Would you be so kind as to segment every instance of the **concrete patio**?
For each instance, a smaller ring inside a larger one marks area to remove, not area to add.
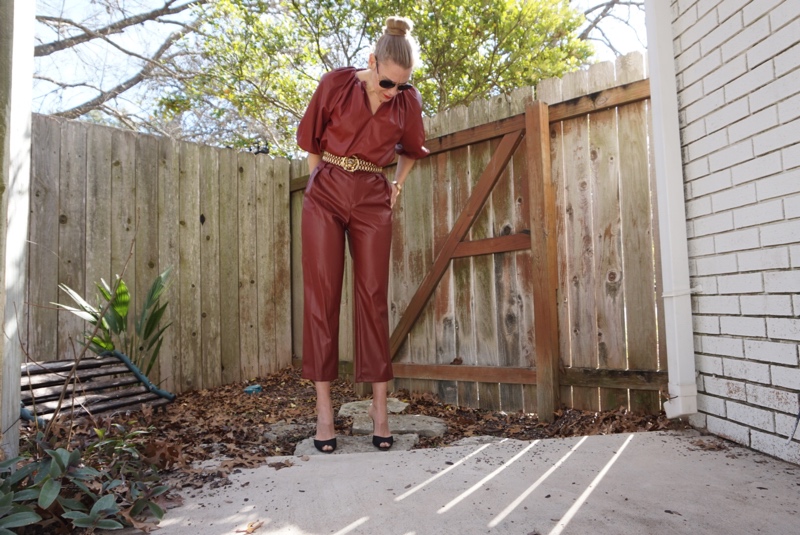
[[[186,492],[184,505],[168,512],[159,532],[177,535],[246,533],[249,522],[264,522],[252,532],[259,535],[374,534],[422,535],[433,534],[614,534],[689,533],[696,534],[747,533],[786,534],[800,533],[800,468],[714,437],[688,431],[599,436],[526,442],[494,439],[493,443],[474,438],[472,444],[435,449],[331,455],[272,458],[268,462],[291,460],[291,466],[278,470],[266,466],[233,474],[230,487]]]

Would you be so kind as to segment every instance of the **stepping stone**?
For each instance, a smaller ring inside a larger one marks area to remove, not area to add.
[[[421,415],[389,415],[389,422],[390,432],[394,435],[396,440],[398,435],[409,434],[416,434],[420,436],[429,437],[443,436],[447,430],[447,425],[442,419]],[[353,417],[352,432],[353,435],[371,435],[373,431],[373,423],[370,417],[365,414],[358,414]]]
[[[350,417],[359,414],[367,414],[368,409],[371,404],[371,400],[353,402],[342,404],[337,416],[344,417]],[[402,413],[409,404],[399,400],[396,398],[388,398],[387,403],[389,413]]]
[[[285,422],[276,422],[278,423],[271,424],[269,430],[263,435],[267,440],[276,441],[280,439],[307,437],[311,434],[315,433],[317,427],[313,424],[292,424]]]
[[[337,450],[330,455],[356,453],[387,453],[379,450],[372,445],[372,436],[337,436]],[[407,451],[412,449],[416,445],[419,440],[419,436],[415,434],[405,434],[403,435],[395,435],[393,445],[389,452],[396,451]],[[294,454],[295,456],[312,455],[329,455],[318,451],[313,444],[313,436],[299,443],[296,447]]]

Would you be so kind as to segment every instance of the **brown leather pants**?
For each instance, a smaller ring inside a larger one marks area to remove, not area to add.
[[[392,217],[391,200],[391,186],[381,174],[361,172],[351,173],[331,164],[321,162],[312,174],[305,192],[302,214],[302,258],[304,289],[303,357],[302,377],[316,381],[331,381],[338,376],[339,319],[344,263],[344,242],[347,237],[354,268],[355,382],[383,382],[393,378],[389,349],[388,288]]]

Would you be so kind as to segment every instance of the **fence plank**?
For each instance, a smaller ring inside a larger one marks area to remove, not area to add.
[[[438,286],[434,297],[436,337],[436,363],[449,364],[455,360],[458,354],[457,345],[457,321],[455,313],[455,283],[454,264],[451,262]],[[453,163],[451,153],[432,155],[434,200],[433,204],[433,254],[435,259],[438,254],[454,221],[453,202],[453,183],[454,179],[452,167]],[[448,134],[458,130],[459,120],[463,120],[465,108],[460,111],[450,110],[438,116],[438,135]],[[459,386],[457,381],[439,380],[437,393],[443,403],[458,405],[458,392]],[[433,132],[427,131],[429,138]]]
[[[200,297],[201,313],[200,318],[201,328],[200,335],[202,355],[202,370],[203,388],[212,388],[222,385],[222,375],[220,326],[220,214],[219,153],[218,149],[206,146],[200,148],[200,192],[199,217],[201,274],[201,288]]]
[[[531,268],[533,260],[530,246],[517,252],[515,256],[517,284],[516,304],[519,327],[519,339],[520,347],[516,365],[536,367],[535,338],[535,319],[533,297],[534,293],[535,275]],[[518,150],[513,161],[515,178],[515,217],[517,229],[523,227],[528,230],[528,238],[530,243],[531,224],[530,215],[530,197],[528,184],[530,170],[526,152]],[[524,384],[522,388],[523,405],[522,409],[527,413],[536,413],[536,384]],[[548,130],[544,135],[550,135]]]
[[[622,370],[575,368],[567,368],[562,377],[562,384],[590,386],[599,386],[603,389],[615,390],[620,389],[629,389],[651,395],[656,394],[658,390],[666,386],[668,381],[667,375],[664,371],[642,370]]]
[[[495,267],[494,280],[496,300],[495,311],[498,344],[497,348],[499,367],[521,367],[526,365],[521,362],[520,319],[518,301],[519,289],[517,285],[516,254],[509,252],[494,255]],[[513,165],[515,157],[511,161],[492,192],[493,236],[505,236],[512,234],[515,224],[515,185],[514,176],[517,172]],[[515,412],[523,409],[522,389],[521,385],[499,384],[501,409],[505,411]],[[525,153],[525,146],[521,144],[514,154]]]
[[[649,163],[647,155],[647,108],[644,102],[625,105],[619,109],[620,133],[621,178],[624,193],[621,203],[624,258],[624,272],[629,275],[624,278],[628,326],[628,367],[635,369],[658,369],[658,343],[655,292],[656,275],[654,271],[652,215],[650,203]],[[659,406],[658,392],[631,392],[631,410],[657,413]],[[621,82],[645,75],[642,57],[636,62],[636,56],[629,56],[619,63]]]
[[[514,257],[516,276],[517,292],[514,297],[519,331],[519,353],[515,362],[517,366],[535,367],[533,298],[534,274],[532,269],[530,204],[529,167],[527,150],[518,149],[514,154],[511,164],[513,169],[512,236],[527,237],[527,247],[518,250]],[[512,94],[511,108],[517,113],[524,113],[527,105],[534,101],[532,87],[515,90]],[[520,388],[522,399],[521,409],[528,413],[536,412],[536,384],[523,384]],[[529,135],[526,122],[526,137]]]
[[[532,265],[530,269],[533,277],[533,293],[536,367],[537,374],[536,405],[540,420],[550,422],[559,404],[559,340],[557,316],[556,290],[558,286],[557,263],[557,249],[555,228],[557,223],[555,181],[546,157],[550,154],[550,130],[546,105],[540,101],[530,104],[526,112],[526,145],[529,167],[530,216]]]
[[[405,258],[406,296],[412,288],[417,287],[426,273],[433,238],[426,223],[420,224],[431,211],[432,197],[424,193],[432,179],[432,158],[415,163],[414,171],[406,180],[402,197],[407,199],[405,212],[408,224],[403,227],[405,240],[404,250]],[[410,362],[427,364],[435,362],[436,338],[434,319],[435,305],[432,300],[425,304],[416,321],[409,331],[405,345]],[[414,378],[401,378],[394,381],[398,386],[411,392],[426,393],[437,393],[437,381]],[[442,132],[441,116],[423,118],[424,128],[428,137],[435,136]]]
[[[474,302],[474,313],[473,317],[477,360],[478,366],[499,366],[497,320],[497,300],[495,282],[495,255],[486,255],[473,258],[472,285],[472,294]],[[471,176],[474,181],[473,188],[477,188],[477,182],[480,176],[478,170],[486,169],[497,146],[489,142],[485,142],[470,146],[470,159]],[[473,240],[492,238],[492,195],[490,193],[485,204],[472,225],[470,234]],[[479,407],[484,409],[497,410],[501,409],[499,383],[480,382],[478,386]],[[501,172],[494,186],[493,192],[503,174]],[[474,112],[472,106],[469,111]]]
[[[594,92],[588,95],[586,94],[588,90],[579,88],[575,91],[571,91],[569,95],[565,92],[564,99],[575,99],[555,105],[551,109],[551,121],[562,121],[619,106],[648,99],[650,95],[649,80],[641,80],[624,86],[612,88],[602,92]],[[576,75],[580,77],[584,77],[584,72],[579,71],[578,73],[571,73],[565,76],[565,81]],[[573,81],[568,81],[565,86],[570,85]],[[583,96],[575,96],[576,92]]]
[[[393,333],[405,312],[408,305],[411,290],[407,281],[406,273],[407,265],[405,261],[406,253],[405,249],[406,245],[405,231],[406,223],[405,211],[406,203],[405,196],[400,194],[392,212],[392,242],[390,254],[389,287],[389,324],[390,332]],[[396,353],[392,356],[396,362],[407,362],[409,357],[407,335],[400,343]],[[389,386],[394,389],[408,389],[409,385],[402,379],[395,379]],[[393,166],[384,170],[387,180],[392,181],[397,167]]]
[[[179,274],[181,321],[180,329],[181,349],[181,374],[179,381],[181,392],[202,388],[201,333],[201,295],[200,224],[199,217],[200,195],[200,161],[199,146],[187,143],[181,143],[179,180],[180,194],[180,259]]]
[[[455,357],[461,359],[463,364],[477,366],[478,362],[474,335],[472,287],[471,281],[472,271],[472,258],[453,258],[451,266],[453,280],[455,333]],[[448,152],[448,175],[452,191],[452,213],[454,218],[466,209],[472,190],[469,161],[469,148],[465,146]],[[457,384],[457,395],[459,406],[478,407],[478,382],[459,380]],[[449,112],[450,129],[456,131],[466,128],[469,123],[468,108],[460,107]]]
[[[498,302],[496,274],[500,266],[496,265],[499,255],[476,257],[473,261],[473,298],[475,302],[474,318],[476,337],[476,350],[479,365],[499,366],[501,362],[499,351],[500,326],[498,320]],[[508,168],[505,167],[493,186],[485,204],[480,211],[471,228],[471,238],[477,240],[490,238],[496,235],[494,220],[495,197],[502,181],[507,181]],[[507,117],[509,112],[508,103],[504,96],[472,103],[469,107],[470,122],[474,125],[489,124],[495,120]],[[470,145],[470,167],[475,171],[485,169],[498,147],[498,141],[494,139]],[[482,382],[478,384],[479,407],[498,411],[501,407],[501,395],[499,383]],[[474,182],[478,180],[479,173],[475,172],[470,174]]]
[[[231,150],[224,150],[219,152],[219,248],[220,260],[219,264],[220,354],[221,379],[222,384],[230,384],[241,380],[239,335],[240,326],[239,309],[239,277],[238,204],[238,160],[236,152]]]
[[[456,351],[456,339],[453,294],[453,274],[452,267],[445,272],[433,296],[434,310],[435,332],[435,362],[439,364],[448,364],[452,361]],[[433,190],[433,251],[436,255],[443,245],[452,223],[450,175],[448,167],[448,154],[442,154],[432,157],[433,171],[432,181],[434,185]],[[444,403],[457,404],[457,384],[453,381],[438,381],[438,396]]]
[[[79,293],[83,293],[85,289],[85,223],[86,213],[84,201],[86,190],[86,127],[81,123],[67,122],[62,124],[61,145],[61,159],[59,199],[58,283],[66,285]],[[58,348],[59,359],[72,358],[82,351],[80,344],[85,327],[84,322],[69,311],[58,311],[58,330],[61,335]],[[60,295],[62,302],[66,302]]]
[[[655,298],[657,320],[658,340],[658,370],[666,372],[668,368],[666,341],[666,333],[664,301],[661,297],[664,291],[660,241],[660,234],[657,196],[657,181],[654,150],[649,150],[648,164],[649,168],[648,172],[650,188],[651,222],[653,230],[651,238],[654,245],[653,251],[654,257],[655,281]],[[652,411],[663,409],[663,399],[659,391],[659,397],[654,396],[649,399],[639,399],[639,403],[645,406],[649,406]],[[647,127],[649,139],[653,139],[653,127],[651,101],[645,101]],[[663,394],[668,396],[668,387],[663,387]]]
[[[116,202],[110,223],[112,236],[111,258],[112,280],[108,283],[113,286],[117,275],[122,277],[130,291],[134,292],[136,285],[136,269],[135,245],[137,223],[135,202],[136,196],[136,141],[137,135],[133,132],[114,129],[112,135],[112,167],[111,180],[112,198],[117,199],[125,199],[126,202]],[[131,308],[135,305],[132,300]]]
[[[159,233],[157,216],[158,198],[158,138],[147,135],[138,135],[136,139],[136,164],[135,169],[136,191],[136,217],[138,224],[136,239],[136,262],[128,269],[135,272],[135,287],[131,286],[132,294],[132,310],[133,317],[132,330],[141,311],[151,285],[157,275]],[[136,351],[133,351],[132,359],[146,372],[149,364],[136,356]]]
[[[339,359],[346,362],[355,362],[354,354],[355,350],[354,343],[354,320],[353,289],[353,264],[348,245],[346,243],[342,253],[344,256],[344,265],[342,289],[339,317]],[[367,394],[365,390],[359,390],[362,386],[356,385],[357,393],[361,395]]]
[[[257,378],[259,373],[258,350],[259,352],[257,323],[258,319],[257,272],[257,260],[256,227],[257,223],[256,202],[256,169],[255,154],[243,152],[238,155],[238,171],[239,259],[238,271],[239,275],[240,363],[242,380],[251,381]]]
[[[592,212],[593,216],[595,263],[595,296],[597,307],[598,368],[622,370],[626,368],[623,279],[629,275],[622,270],[620,195],[619,171],[620,161],[617,134],[617,110],[611,109],[589,114],[590,142],[590,163],[593,197]],[[589,71],[589,90],[594,92],[606,89],[615,84],[615,71],[613,62],[604,62],[593,65]],[[601,410],[628,407],[628,393],[626,389],[601,388],[599,393]]]
[[[471,241],[463,241],[458,244],[452,255],[453,258],[459,258],[502,253],[517,252],[524,252],[530,249],[530,235],[526,228],[525,232],[504,236]]]
[[[270,289],[275,287],[275,256],[276,244],[274,240],[273,229],[274,208],[272,194],[272,183],[274,179],[274,160],[267,155],[256,155],[257,184],[256,189],[256,213],[257,219],[256,232],[258,261],[257,266],[257,281],[258,319],[257,327],[259,346],[259,356],[258,360],[259,376],[264,376],[275,371],[273,365],[276,348],[276,313],[273,295]]]
[[[304,297],[302,265],[302,236],[301,232],[302,220],[302,207],[304,193],[300,192],[290,192],[291,247],[292,279],[291,291],[292,307],[292,358],[302,358],[303,354],[303,301]],[[303,160],[296,160],[291,162],[291,180],[308,172],[307,162]]]
[[[565,160],[567,231],[567,249],[570,319],[570,334],[572,338],[571,365],[579,367],[597,367],[597,348],[595,339],[596,325],[596,312],[594,294],[594,252],[592,244],[592,227],[591,210],[592,194],[589,167],[589,141],[588,116],[564,121],[563,126],[564,132]],[[564,76],[562,88],[564,98],[586,94],[588,81],[585,70]],[[598,392],[597,388],[573,387],[573,407],[587,410],[598,410]]]
[[[571,365],[572,359],[570,312],[569,295],[567,221],[567,210],[566,187],[567,179],[565,165],[567,158],[563,120],[555,123],[551,122],[551,170],[556,188],[556,208],[558,215],[556,222],[556,230],[558,238],[558,254],[559,268],[558,307],[560,336],[559,337],[559,350],[561,358],[560,367],[565,368]],[[562,80],[558,78],[544,80],[537,85],[537,99],[547,103],[552,107],[555,103],[563,101],[562,92]],[[561,385],[559,393],[559,398],[562,405],[572,407],[572,387]]]
[[[433,162],[430,157],[416,162],[413,175],[409,176],[404,185],[402,196],[405,202],[405,216],[408,224],[404,228],[406,241],[404,249],[406,257],[406,273],[409,288],[418,288],[431,268],[433,257]],[[407,342],[409,354],[409,361],[418,364],[434,364],[436,360],[436,346],[433,299],[423,303],[416,321],[410,329]],[[436,392],[436,381],[411,379],[403,382],[405,388],[413,392]],[[437,131],[439,127],[437,117],[427,123],[427,131]],[[432,295],[436,288],[431,288]]]
[[[415,246],[413,254],[409,255],[412,278],[412,287],[418,287],[426,273],[430,271],[434,258],[433,246],[434,242],[433,227],[434,172],[432,159],[426,159],[416,163],[420,168],[410,185],[416,190],[416,209],[407,213],[416,224],[411,228],[417,231],[409,233]],[[411,333],[411,342],[410,349],[413,362],[425,364],[436,362],[436,344],[434,318],[434,300],[429,300]],[[437,392],[435,381],[419,385],[417,391]]]
[[[271,369],[275,371],[292,365],[292,274],[290,199],[289,185],[290,175],[290,161],[279,157],[273,163],[274,169],[270,194],[273,204],[273,219],[271,223],[273,230],[275,248],[274,252],[275,282],[273,288],[261,289],[272,293],[276,315],[275,320],[275,354],[272,360]]]
[[[172,266],[169,284],[164,299],[168,304],[163,323],[172,322],[171,326],[164,332],[163,343],[159,357],[159,383],[162,388],[172,392],[176,391],[181,377],[180,340],[181,317],[180,310],[180,247],[179,243],[180,225],[180,209],[179,176],[180,168],[179,145],[173,139],[163,137],[159,139],[158,174],[159,273]]]
[[[52,327],[57,324],[58,314],[51,303],[61,300],[58,290],[58,232],[53,231],[59,227],[58,218],[61,136],[61,126],[58,120],[34,114],[32,122],[32,155],[29,236],[30,234],[28,293],[29,310],[28,349],[30,358],[39,361],[50,361],[58,358],[58,330]]]
[[[552,182],[555,190],[557,251],[558,265],[558,284],[557,297],[558,313],[560,366],[565,367],[571,363],[571,344],[568,297],[569,293],[567,270],[567,253],[566,230],[565,152],[564,145],[563,122],[554,122],[550,119],[550,155]],[[552,104],[562,101],[562,82],[560,78],[542,80],[536,88],[536,99],[550,104],[548,111]],[[562,405],[572,406],[572,388],[568,386],[560,386],[559,398]]]
[[[90,302],[95,303],[94,296],[98,294],[95,284],[103,280],[113,282],[110,263],[111,259],[111,229],[112,209],[114,205],[111,189],[111,144],[112,138],[110,129],[102,127],[94,127],[87,130],[87,177],[85,202],[86,206],[86,285],[83,296]]]
[[[403,363],[394,363],[393,366],[396,377],[407,378],[453,381],[459,381],[459,384],[465,381],[472,385],[476,381],[490,381],[494,384],[502,383],[516,385],[536,383],[536,371],[530,368],[461,365],[426,365]]]

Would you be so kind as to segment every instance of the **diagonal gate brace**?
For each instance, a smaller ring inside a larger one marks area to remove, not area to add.
[[[432,267],[420,285],[391,336],[390,343],[390,354],[393,360],[448,267],[459,244],[464,238],[478,216],[499,178],[505,169],[524,136],[524,129],[505,134],[471,194],[466,206],[458,218],[436,258]]]

